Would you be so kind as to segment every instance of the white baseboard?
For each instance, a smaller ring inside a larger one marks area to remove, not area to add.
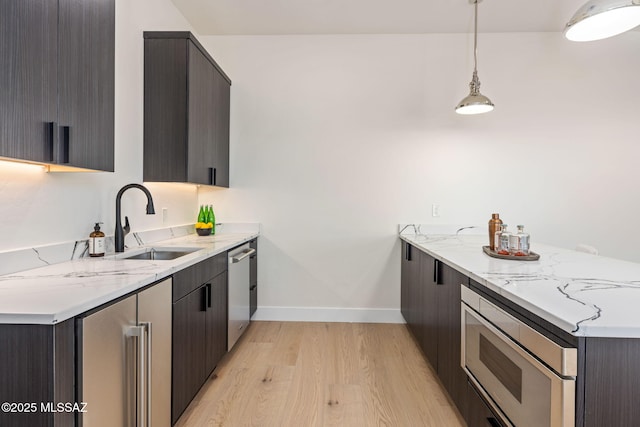
[[[295,321],[318,322],[339,322],[362,323],[406,323],[403,318],[399,309],[378,309],[354,308],[301,307],[260,306],[255,313],[251,320],[262,321]]]

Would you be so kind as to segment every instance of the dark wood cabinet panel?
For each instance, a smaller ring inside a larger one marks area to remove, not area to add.
[[[0,1],[0,54],[5,59],[0,66],[0,84],[4,89],[0,102],[0,156],[10,158],[50,164],[53,171],[68,166],[90,169],[113,171],[115,20],[115,0],[96,0],[89,2],[69,0],[44,0]]]
[[[214,184],[217,186],[226,187],[230,187],[229,147],[230,125],[230,85],[222,74],[217,69],[213,69],[212,76],[214,83],[214,99],[213,110],[214,126],[213,130],[214,152]]]
[[[628,427],[637,426],[640,421],[640,406],[634,403],[634,398],[640,391],[640,339],[606,338],[600,338],[588,337],[586,343],[585,355],[584,394],[584,427],[611,426]]]
[[[215,85],[214,76],[216,72],[202,52],[192,43],[188,43],[187,47],[188,51],[188,140],[187,178],[188,182],[208,184],[214,184],[216,178],[214,150],[215,146],[214,136],[215,126]]]
[[[448,392],[462,413],[464,413],[467,377],[461,366],[461,285],[468,284],[468,277],[445,264],[439,262],[439,283],[437,287],[438,295],[438,374]]]
[[[227,271],[213,278],[206,286],[210,286],[207,294],[206,331],[207,335],[206,342],[206,346],[207,376],[211,373],[225,354],[227,349],[227,322],[228,314]]]
[[[43,162],[51,162],[53,151],[53,126],[57,119],[57,70],[55,66],[57,55],[57,2],[37,0],[9,1],[2,0],[0,5],[0,85],[2,92],[0,99],[0,157]]]
[[[465,413],[465,419],[468,427],[503,427],[503,425],[478,393],[470,382],[465,382],[465,399],[467,403]]]
[[[254,249],[257,251],[250,256],[250,316],[252,317],[256,311],[258,302],[257,297],[258,289],[257,291],[258,281],[258,248],[257,239],[253,239],[250,243],[250,248]]]
[[[205,357],[206,341],[206,287],[200,287],[183,298],[173,304],[172,349],[172,424],[174,424],[189,404],[206,379],[206,361]]]
[[[172,423],[176,422],[227,351],[228,292],[227,251],[173,274],[173,306],[172,413]]]
[[[468,284],[468,277],[404,241],[402,253],[401,278],[401,310],[410,329],[428,361],[437,373],[446,389],[462,413],[464,409],[467,377],[460,365],[461,349],[460,285],[464,283]]]
[[[57,163],[83,168],[108,171],[114,171],[114,91],[115,25],[115,3],[111,0],[89,1],[59,0],[58,94],[59,98],[58,124],[60,128],[58,158]]]
[[[145,64],[144,181],[184,182],[229,187],[229,98],[231,81],[190,32],[145,32]]]
[[[438,289],[435,280],[436,259],[420,251],[422,259],[420,265],[420,277],[418,286],[419,290],[416,294],[415,299],[417,305],[416,310],[416,314],[419,319],[421,334],[419,340],[422,350],[433,367],[437,369],[439,361],[439,327],[440,329],[438,314]]]
[[[199,287],[211,278],[227,270],[227,253],[224,252],[186,268],[177,272],[173,275],[174,279],[173,288],[173,302],[175,302]]]
[[[4,427],[57,426],[68,426],[74,423],[74,413],[57,413],[41,411],[41,402],[75,402],[74,372],[75,350],[74,323],[72,319],[56,325],[24,325],[0,324],[0,367],[2,374],[2,381],[0,381],[0,402],[34,403],[38,406],[35,412],[18,411],[14,412],[0,412],[0,425]]]

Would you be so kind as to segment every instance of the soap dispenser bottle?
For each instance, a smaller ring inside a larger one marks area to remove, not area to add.
[[[105,255],[105,235],[100,229],[100,223],[95,223],[94,230],[90,235],[89,242],[89,255],[92,257],[101,257]]]

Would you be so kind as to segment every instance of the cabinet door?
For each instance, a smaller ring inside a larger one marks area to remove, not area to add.
[[[56,121],[57,79],[56,65],[57,59],[57,5],[56,1],[24,0],[16,1],[2,0],[0,5],[0,85],[2,92],[0,99],[0,157],[4,157],[42,162],[52,161],[54,137],[54,125]]]
[[[257,249],[257,239],[255,239],[250,242],[250,247],[257,251],[250,256],[250,316],[254,316],[253,315],[257,309],[257,273],[258,263],[257,256],[258,256]]]
[[[419,306],[418,311],[420,322],[421,336],[419,340],[424,353],[434,369],[438,369],[439,357],[439,333],[440,327],[438,313],[438,307],[441,303],[438,299],[438,286],[436,284],[436,260],[432,257],[422,252],[422,256],[420,278],[420,291],[416,297],[416,301]]]
[[[438,296],[438,374],[449,394],[463,414],[467,380],[466,375],[461,366],[461,284],[469,282],[467,276],[443,263],[439,263],[438,282],[441,284],[437,286]]]
[[[56,163],[85,168],[109,171],[114,171],[114,71],[115,49],[115,0],[95,0],[91,1],[59,0],[59,35],[58,84],[59,108],[58,113],[59,135],[59,143],[55,153]]]
[[[217,72],[205,56],[193,43],[188,42],[188,64],[189,68],[188,77],[189,81],[188,112],[188,181],[194,183],[213,185],[216,178],[216,174],[214,158],[215,154],[214,139],[215,115],[215,87],[214,74]]]
[[[499,422],[499,418],[495,416],[489,407],[480,396],[472,385],[467,382],[465,386],[467,405],[465,413],[465,420],[468,427],[501,427],[504,425]]]
[[[419,317],[418,319],[419,309],[415,297],[419,289],[420,275],[420,264],[421,260],[420,251],[408,243],[403,242],[401,272],[401,311],[409,328],[417,340],[419,335]]]
[[[228,308],[227,299],[227,271],[215,277],[208,285],[207,299],[206,344],[207,373],[211,373],[218,363],[226,353],[227,347],[227,312]]]
[[[229,168],[230,106],[230,83],[215,69],[213,69],[214,98],[213,105],[214,126],[213,131],[214,157],[214,185],[224,187],[229,187],[230,183],[229,176],[230,172]]]
[[[172,377],[172,424],[174,424],[181,415],[206,379],[205,343],[206,333],[206,310],[205,286],[195,290],[173,304]]]

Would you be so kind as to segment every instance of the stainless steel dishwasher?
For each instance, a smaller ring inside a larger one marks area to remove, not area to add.
[[[248,243],[228,251],[228,345],[227,350],[230,350],[248,326],[250,319],[250,256],[256,252]]]

